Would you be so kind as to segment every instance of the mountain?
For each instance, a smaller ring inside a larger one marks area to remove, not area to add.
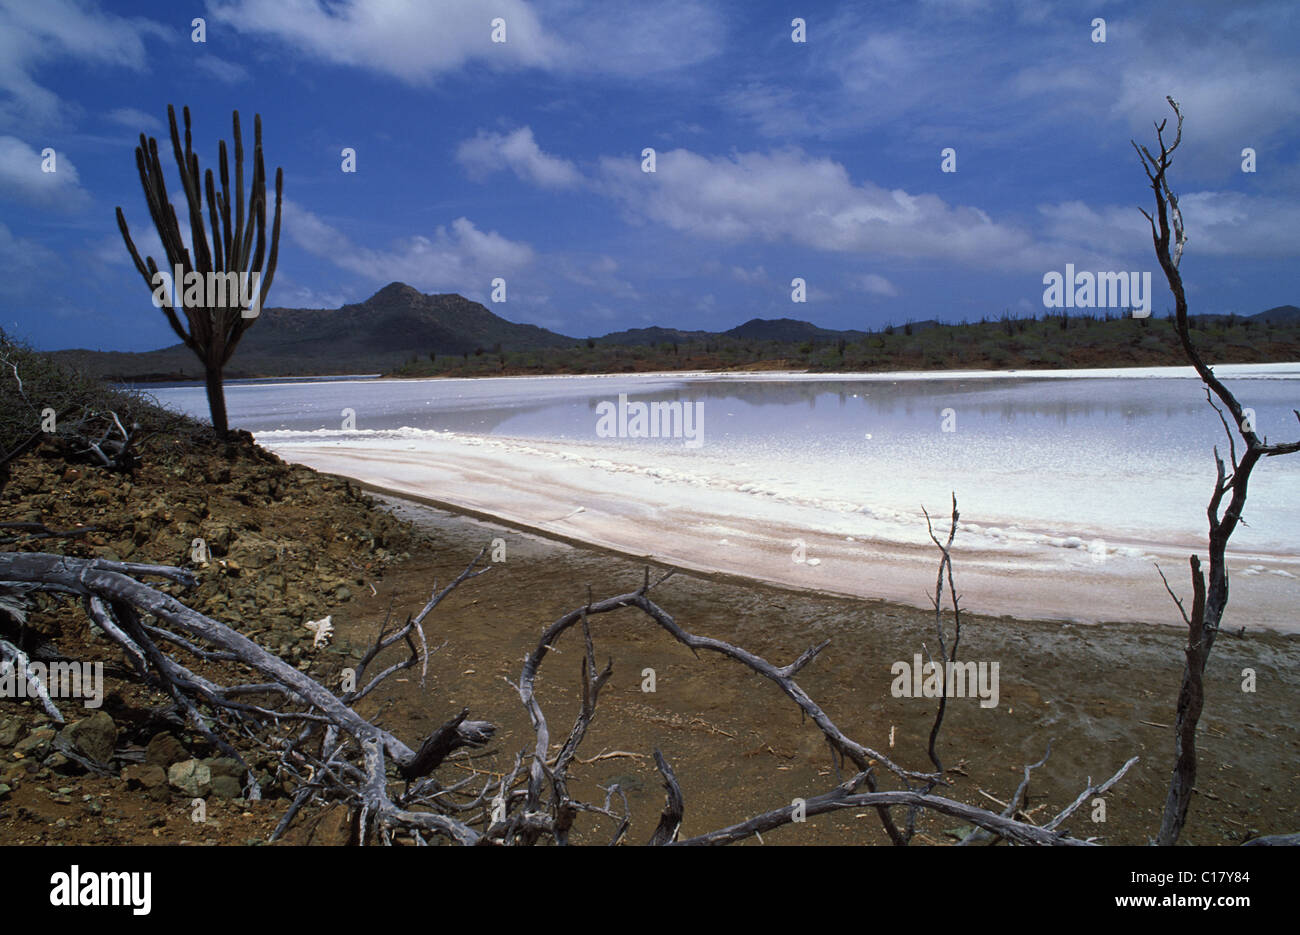
[[[725,336],[747,340],[792,342],[805,341],[833,341],[843,338],[847,340],[858,340],[866,336],[865,332],[852,330],[844,331],[824,329],[804,321],[786,318],[776,319],[764,319],[754,318],[721,334]]]
[[[514,323],[457,294],[423,294],[408,285],[393,282],[366,300],[333,310],[268,308],[245,334],[226,372],[229,377],[269,375],[387,371],[417,355],[451,355],[573,346],[576,340],[533,325]],[[202,376],[202,370],[194,354],[180,344],[156,351],[135,353],[75,350],[54,352],[57,358],[100,376],[128,379]]]
[[[484,307],[457,294],[423,294],[409,285],[393,282],[362,303],[347,305],[333,311],[301,309],[269,309],[261,316],[265,318],[246,333],[241,352],[252,354],[341,357],[353,352],[358,355],[427,353],[454,354],[471,353],[478,349],[522,350],[572,345],[576,340],[533,325],[510,322]]]
[[[716,335],[710,331],[687,331],[658,327],[650,327],[613,332],[592,340],[599,344],[627,346],[648,346],[675,343],[679,344],[706,340]]]
[[[1300,322],[1300,307],[1292,305],[1283,305],[1272,308],[1249,317],[1253,320],[1260,321],[1269,324],[1294,324]]]
[[[620,357],[617,348],[649,348],[652,355],[665,345],[716,350],[717,343],[778,344],[816,347],[863,341],[868,331],[828,329],[797,319],[753,319],[723,332],[655,327],[628,329],[580,341],[537,326],[512,322],[457,294],[427,294],[395,281],[363,301],[332,310],[270,308],[245,335],[225,373],[228,378],[392,372],[411,363],[413,357],[427,365],[432,352],[438,365],[424,368],[442,372],[453,358],[469,357],[473,372],[506,366],[496,360],[497,352],[586,350],[587,341],[600,350],[594,355],[613,371],[639,366],[632,362],[646,358],[645,350]],[[115,380],[200,379],[204,374],[195,356],[181,344],[159,350],[141,353],[70,350],[53,352],[53,356],[86,373]],[[1193,315],[1204,324],[1225,325],[1234,320],[1286,327],[1300,325],[1300,307],[1284,304],[1249,317],[1218,315]],[[891,334],[908,336],[947,326],[931,319],[893,326]],[[771,351],[783,360],[788,354]]]

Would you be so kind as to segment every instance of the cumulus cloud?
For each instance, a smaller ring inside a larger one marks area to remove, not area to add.
[[[121,67],[141,71],[146,68],[145,35],[166,36],[171,32],[166,28],[142,19],[128,19],[105,13],[77,0],[46,0],[38,4],[25,0],[0,0],[0,125],[29,125],[46,126],[59,123],[63,116],[63,105],[56,94],[36,81],[32,74],[42,63],[63,58],[74,58],[81,62]]]
[[[492,278],[509,276],[533,263],[535,251],[527,244],[510,240],[493,231],[482,231],[467,218],[462,217],[436,229],[431,236],[417,235],[398,240],[386,251],[355,245],[348,236],[301,206],[286,199],[284,203],[285,230],[296,245],[311,253],[329,260],[341,268],[380,282],[401,281],[425,291],[454,291],[464,293],[488,289]]]
[[[427,0],[413,4],[374,0],[339,0],[326,6],[314,0],[229,0],[212,4],[212,17],[238,30],[273,38],[325,61],[383,72],[410,83],[424,83],[471,62],[500,70],[535,68],[557,71],[641,75],[678,69],[712,56],[720,47],[724,21],[722,14],[700,0],[669,0],[644,8],[640,5],[554,0],[533,5],[522,0],[498,0],[487,7],[479,0]],[[492,42],[492,19],[505,20],[506,42]]]
[[[679,149],[659,154],[656,173],[642,173],[636,160],[601,159],[599,189],[622,205],[632,219],[659,223],[678,231],[705,238],[735,242],[751,240],[794,243],[823,251],[948,259],[964,263],[1009,268],[1038,267],[1045,259],[1029,233],[996,221],[979,208],[947,204],[940,196],[884,188],[871,182],[854,183],[843,165],[829,159],[812,157],[797,149],[710,156]]]
[[[474,179],[482,179],[494,172],[509,169],[525,181],[547,188],[571,188],[581,183],[582,176],[570,161],[544,153],[535,141],[531,127],[524,126],[508,134],[495,133],[480,130],[474,138],[462,142],[458,148],[457,158]]]
[[[1178,196],[1188,235],[1187,255],[1261,257],[1291,257],[1300,255],[1300,245],[1294,237],[1295,219],[1300,206],[1292,200],[1259,197],[1236,192],[1198,191]],[[1095,208],[1077,201],[1039,207],[1051,235],[1063,242],[1077,243],[1098,250],[1107,250],[1119,242],[1150,250],[1150,227],[1135,206],[1103,206]]]
[[[300,51],[329,62],[380,71],[411,83],[421,83],[473,61],[501,69],[552,64],[561,52],[555,39],[546,33],[533,9],[523,0],[501,0],[488,9],[478,0],[431,0],[415,4],[386,2],[382,0],[345,0],[325,6],[314,0],[236,0],[211,4],[211,17],[240,31],[273,37]],[[491,42],[491,19],[498,17],[506,20],[506,43]]]
[[[65,211],[79,210],[89,203],[89,195],[80,185],[77,169],[69,157],[56,151],[53,158],[54,172],[43,171],[44,156],[33,147],[14,136],[0,136],[0,197],[11,198],[34,206]]]
[[[1184,131],[1185,150],[1180,151],[1184,159],[1194,156],[1202,164],[1210,154],[1203,151],[1211,148],[1221,154],[1221,173],[1237,169],[1240,149],[1247,146],[1261,147],[1285,131],[1289,131],[1300,116],[1300,68],[1294,60],[1255,61],[1221,50],[1211,53],[1183,55],[1160,65],[1136,64],[1127,67],[1120,78],[1112,111],[1121,116],[1140,143],[1153,141],[1152,122],[1174,117],[1163,96],[1173,96],[1188,118]]]

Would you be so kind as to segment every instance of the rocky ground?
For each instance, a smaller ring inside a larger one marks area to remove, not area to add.
[[[243,436],[225,450],[203,451],[187,443],[163,439],[150,443],[135,477],[67,463],[51,447],[23,457],[0,499],[0,522],[39,522],[52,529],[96,528],[75,538],[20,540],[0,548],[183,566],[198,575],[198,588],[175,594],[197,610],[233,626],[319,679],[334,673],[353,650],[343,641],[313,649],[314,634],[303,623],[331,615],[340,623],[357,593],[370,593],[389,565],[409,557],[417,539],[408,525],[371,506],[371,498],[344,481],[281,462]],[[60,727],[31,700],[0,699],[0,839],[7,843],[135,843],[152,842],[254,843],[265,840],[287,804],[266,760],[256,762],[263,801],[244,802],[238,762],[218,755],[200,735],[158,721],[149,711],[167,700],[133,683],[115,646],[93,632],[84,610],[75,602],[43,598],[25,637],[30,655],[34,645],[52,644],[66,658],[106,663],[103,707],[92,712],[66,700],[60,705],[68,725]],[[63,743],[121,771],[113,776],[94,776],[55,748]]]

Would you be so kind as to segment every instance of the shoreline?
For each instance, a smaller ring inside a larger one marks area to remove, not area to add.
[[[433,381],[456,381],[566,379],[652,378],[656,379],[723,378],[776,380],[796,379],[860,381],[909,379],[986,379],[1009,378],[1049,379],[1097,379],[1132,378],[1139,372],[1152,379],[1198,379],[1191,365],[1135,365],[1113,367],[977,369],[948,368],[929,370],[826,371],[806,369],[736,368],[722,370],[698,369],[586,373],[526,373],[404,376],[396,373],[281,375],[265,375],[229,378],[226,386],[335,382],[367,382],[387,380],[406,382]],[[1269,374],[1300,369],[1300,360],[1251,363],[1232,363],[1217,365],[1214,373],[1224,379],[1270,379]],[[155,378],[136,377],[108,382],[145,387],[161,384],[204,385],[203,379],[171,376]]]
[[[369,490],[504,525],[579,547],[597,549],[622,558],[674,567],[716,580],[771,585],[789,591],[928,609],[938,551],[932,545],[879,541],[762,521],[756,517],[692,511],[675,502],[624,498],[620,487],[598,492],[581,489],[547,464],[513,465],[478,446],[471,452],[391,452],[318,446],[272,448],[280,458],[358,483]],[[953,555],[964,611],[1019,620],[1051,620],[1089,625],[1124,622],[1177,628],[1178,614],[1149,558],[1164,568],[1176,592],[1181,593],[1186,544],[1163,547],[1142,543],[1141,558],[1115,556],[1094,562],[1085,547],[1042,551],[972,548],[962,542],[960,524]],[[1294,593],[1300,563],[1294,557],[1238,552],[1230,556],[1231,570],[1239,582],[1225,624],[1287,635],[1299,631]],[[803,540],[810,562],[793,563],[789,542]],[[947,511],[934,511],[937,528],[947,528]],[[1277,566],[1278,574],[1259,573],[1261,560]],[[638,547],[646,542],[659,544],[653,551]]]
[[[969,698],[950,701],[939,748],[955,798],[978,805],[1008,795],[1051,740],[1051,759],[1034,777],[1032,803],[1051,814],[1134,754],[1141,760],[1108,796],[1109,824],[1087,829],[1110,844],[1144,844],[1159,822],[1174,745],[1170,728],[1183,662],[1184,631],[1132,623],[1079,626],[1044,620],[1010,620],[963,612],[962,659],[1000,664],[1000,699],[994,708]],[[821,735],[783,693],[734,663],[706,652],[696,656],[631,610],[592,620],[597,659],[613,659],[613,673],[583,748],[575,786],[591,801],[604,798],[599,788],[617,780],[629,798],[635,840],[650,834],[663,806],[663,790],[649,753],[661,748],[681,782],[686,805],[683,834],[699,833],[830,788],[837,781]],[[433,583],[455,577],[481,548],[502,537],[508,554],[485,576],[454,591],[425,624],[440,650],[430,655],[428,684],[393,684],[375,702],[414,735],[463,706],[498,725],[497,754],[476,764],[483,770],[509,770],[516,750],[531,746],[534,735],[515,688],[522,659],[549,623],[583,603],[640,587],[644,562],[384,494],[378,502],[395,517],[413,523],[430,544],[347,610],[339,635],[364,642],[389,610],[419,608]],[[827,638],[831,644],[799,676],[799,683],[846,733],[911,767],[922,768],[934,713],[933,699],[898,697],[891,690],[893,660],[912,660],[935,635],[933,610],[796,591],[747,580],[718,580],[683,570],[655,588],[651,598],[689,632],[728,641],[781,666]],[[1300,650],[1296,635],[1257,632],[1217,644],[1200,736],[1203,775],[1184,839],[1189,844],[1224,844],[1291,828],[1286,753],[1298,741],[1289,672]],[[581,639],[568,635],[557,641],[540,672],[539,699],[554,732],[569,724],[577,712]],[[775,844],[887,844],[874,812],[853,809],[764,835]],[[952,844],[955,821],[923,813],[918,844]],[[1260,671],[1259,694],[1242,694],[1239,683],[1244,665]],[[648,667],[657,672],[657,690],[646,694],[641,678]],[[604,843],[598,833],[581,843]]]

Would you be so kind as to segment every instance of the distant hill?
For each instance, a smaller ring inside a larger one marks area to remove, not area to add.
[[[1064,316],[1048,312],[1036,317],[1001,317],[950,325],[931,320],[908,321],[869,332],[831,330],[793,319],[754,319],[723,333],[687,332],[661,328],[636,329],[568,346],[494,355],[407,360],[395,373],[406,377],[624,373],[632,372],[784,370],[828,373],[968,369],[1016,370],[1186,365],[1170,318],[1133,318],[1122,315],[1081,313]],[[1255,315],[1191,315],[1192,338],[1207,359],[1219,364],[1300,361],[1300,318],[1294,306],[1284,306]]]
[[[1250,317],[1251,319],[1260,321],[1270,324],[1291,324],[1300,323],[1300,307],[1292,305],[1282,305],[1264,311]]]
[[[336,358],[351,354],[425,353],[456,354],[493,349],[518,350],[572,345],[575,340],[534,325],[514,323],[457,294],[424,294],[405,284],[393,282],[363,302],[328,311],[301,309],[269,309],[264,315],[265,319],[247,332],[243,352],[292,356],[315,354]]]
[[[1025,348],[1024,325],[1001,320],[980,325],[946,325],[929,318],[873,331],[827,329],[799,319],[753,319],[723,332],[655,327],[631,329],[586,339],[571,338],[534,325],[514,323],[457,294],[427,294],[395,281],[363,301],[332,310],[272,308],[246,333],[226,372],[227,378],[368,373],[613,372],[644,369],[712,368],[745,365],[842,369],[855,360],[866,366],[888,345],[896,361],[906,348],[921,355],[913,366],[928,368],[971,356],[948,353],[976,337],[990,343],[984,366],[1132,365],[1162,361],[1171,346],[1143,330],[1153,322],[1096,322],[1097,331],[1078,331],[1090,323],[1079,317],[1075,328],[1047,331],[1047,346]],[[70,350],[53,352],[53,356],[83,371],[114,380],[201,379],[200,363],[182,344],[158,350],[140,353]],[[1194,328],[1218,329],[1239,348],[1230,352],[1249,360],[1262,353],[1254,336],[1235,330],[1252,326],[1300,331],[1300,306],[1282,305],[1251,316],[1194,315]],[[1267,355],[1270,359],[1295,359],[1290,344],[1280,336]],[[1083,333],[1103,342],[1090,350],[1079,343]],[[1129,344],[1146,336],[1141,353],[1134,354]],[[859,348],[845,357],[842,345]]]
[[[803,341],[833,341],[843,338],[847,340],[855,340],[866,336],[866,332],[858,331],[839,331],[821,328],[805,321],[786,318],[776,319],[764,319],[754,318],[721,334],[725,336],[745,340],[790,342]]]
[[[393,282],[364,301],[332,310],[268,308],[245,334],[227,370],[228,377],[372,372],[390,370],[417,355],[460,355],[481,352],[530,350],[574,345],[576,340],[533,325],[514,323],[457,294],[423,294],[409,285]],[[100,376],[118,379],[202,376],[202,369],[193,354],[180,344],[161,350],[139,353],[74,350],[54,352],[54,357]]]
[[[684,343],[705,340],[715,335],[707,331],[687,331],[658,327],[649,327],[609,333],[601,337],[591,339],[597,343],[607,345],[630,346],[650,346],[663,344]]]

